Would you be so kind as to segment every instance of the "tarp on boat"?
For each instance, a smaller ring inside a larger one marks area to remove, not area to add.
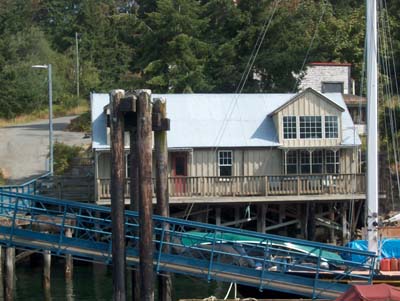
[[[387,284],[379,284],[375,285],[355,285],[351,286],[348,290],[336,299],[335,301],[400,301],[400,288],[391,286]]]
[[[380,254],[378,254],[380,259],[385,258],[400,258],[400,239],[388,238],[386,239],[381,239],[378,243]],[[366,240],[357,240],[346,243],[346,247],[359,250],[366,251],[368,250],[368,244]],[[361,263],[365,261],[365,257],[360,255],[352,254],[341,254],[343,258],[349,260]]]
[[[320,256],[322,261],[328,261],[341,262],[342,258],[339,254],[325,250],[318,250],[313,247],[309,246],[301,245],[289,242],[269,240],[265,242],[265,239],[250,237],[245,235],[226,233],[208,233],[196,231],[188,231],[184,237],[182,237],[181,241],[184,246],[189,247],[197,245],[204,245],[211,244],[215,238],[217,243],[221,244],[238,243],[260,245],[270,244],[272,246],[285,248],[292,251],[296,251],[305,254],[318,258]]]

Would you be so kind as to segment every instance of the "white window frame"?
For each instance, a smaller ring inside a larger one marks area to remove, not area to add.
[[[337,151],[331,150],[326,150],[325,153],[325,172],[327,173],[331,173],[336,174],[340,173],[340,150],[335,150]],[[328,172],[328,165],[332,165],[333,167],[333,172]]]
[[[299,173],[302,174],[311,174],[311,156],[309,151],[305,150],[299,150]],[[303,167],[307,170],[308,168],[308,171],[303,171]]]
[[[298,151],[296,150],[291,150],[286,153],[286,174],[297,174],[299,173]],[[287,171],[289,171],[289,167],[295,167],[295,172],[293,173]]]
[[[299,119],[299,138],[302,139],[322,139],[323,135],[322,122],[322,117],[320,116],[300,116]],[[319,128],[317,125],[319,122]]]
[[[283,116],[283,121],[282,119],[283,127],[283,139],[288,140],[293,139],[297,139],[297,120],[296,116],[292,116]],[[288,137],[285,136],[287,135]]]
[[[218,176],[225,177],[233,176],[233,151],[231,150],[219,150],[218,153]],[[221,167],[226,167],[229,166],[231,171],[229,176],[225,175],[221,175]],[[221,161],[222,159],[222,163]]]
[[[322,174],[324,170],[324,162],[323,151],[321,150],[313,150],[311,156],[311,174]],[[318,165],[320,170],[319,172],[315,171],[316,168],[317,170]]]
[[[331,116],[325,116],[324,128],[325,130],[325,138],[330,139],[337,139],[339,136],[339,120],[338,116],[333,116],[335,115]]]

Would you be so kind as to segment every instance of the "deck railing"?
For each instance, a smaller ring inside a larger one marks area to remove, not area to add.
[[[245,176],[219,177],[169,177],[169,189],[170,197],[219,197],[228,196],[232,197],[249,196],[266,196],[289,195],[312,195],[335,194],[365,194],[365,174],[321,174],[319,175],[289,175]],[[97,179],[98,199],[108,199],[111,197],[110,190],[110,178]],[[130,180],[126,178],[125,185],[125,197],[128,198],[130,194],[129,189],[129,184]]]

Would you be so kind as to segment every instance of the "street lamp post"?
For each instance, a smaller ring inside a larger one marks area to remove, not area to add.
[[[50,64],[46,65],[33,65],[32,68],[41,69],[47,69],[48,71],[48,86],[49,108],[49,154],[49,170],[51,174],[53,174],[54,168],[54,160],[53,147],[54,149],[53,140],[53,123],[52,102],[53,104],[52,95],[52,66],[53,65]]]

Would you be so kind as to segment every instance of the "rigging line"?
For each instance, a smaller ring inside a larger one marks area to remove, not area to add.
[[[394,108],[396,107],[393,98],[393,90],[391,72],[390,64],[389,59],[393,53],[389,49],[387,39],[388,41],[387,35],[388,37],[387,31],[390,26],[388,22],[384,21],[388,19],[388,15],[383,12],[387,11],[384,9],[382,0],[380,2],[383,17],[379,19],[381,19],[382,25],[382,33],[381,43],[383,51],[382,57],[383,63],[384,61],[383,67],[384,71],[383,74],[385,74],[389,80],[386,84],[382,84],[386,91],[386,102],[389,103],[388,109],[389,111],[389,118],[391,129],[391,139],[395,164],[396,167],[398,166],[398,143],[396,135],[397,131],[396,116]],[[398,168],[395,168],[397,178],[398,190],[400,192],[400,185]],[[389,150],[387,150],[389,157],[390,155]],[[392,204],[394,207],[393,198],[392,200]],[[390,165],[390,156],[388,159]],[[383,112],[386,113],[386,110]]]
[[[382,56],[381,54],[379,57],[381,72],[383,74],[387,74],[387,63],[385,59],[386,55],[386,44],[384,40],[384,33],[383,36],[379,35],[379,43],[380,47],[379,48],[381,51]],[[387,112],[386,108],[384,108],[383,115],[384,124],[385,132],[386,137],[389,137],[387,123],[388,118],[391,125],[391,129],[392,127],[393,129],[392,124],[391,116],[390,112]],[[388,95],[387,88],[385,84],[384,79],[380,78],[379,83],[380,81],[381,85],[386,92],[385,94],[383,90],[382,93],[381,97],[385,100],[384,103],[388,102],[388,99],[385,99],[385,95]],[[391,163],[391,159],[389,147],[389,140],[386,144],[386,151],[388,155],[387,159],[389,167]],[[384,27],[382,26],[381,28],[383,33],[384,31]],[[393,203],[393,197],[392,199],[392,205]],[[379,19],[382,20],[382,18]]]
[[[262,38],[264,32],[266,28],[268,19],[266,18],[263,24],[262,29],[260,32],[254,45],[253,48],[243,72],[240,80],[237,86],[236,87],[235,92],[236,94],[239,90],[240,85],[241,86],[242,81],[244,81],[247,68],[251,65],[252,58],[256,52],[257,46],[260,42]]]
[[[394,53],[390,26],[386,0],[384,0],[385,10],[386,14],[384,19],[386,22],[387,34],[389,43],[390,53],[390,57],[392,60],[393,73],[394,77],[396,95],[398,96],[399,94],[399,89],[397,79],[396,65],[394,57]],[[400,182],[399,177],[399,172],[397,166],[398,166],[397,161],[397,152],[395,153],[396,157],[396,161],[395,159],[396,165],[395,164],[396,168],[395,167],[397,179],[398,184]],[[395,132],[397,132],[397,125],[396,114],[395,109],[393,113],[394,117],[394,122]],[[393,98],[393,108],[396,108],[396,104]],[[393,136],[396,141],[397,142],[399,138],[395,136]],[[393,92],[393,86],[394,85],[390,84],[392,91]],[[398,192],[400,195],[400,187],[398,187]],[[392,72],[389,73],[392,74]],[[392,83],[392,81],[389,82]],[[391,94],[394,95],[393,93]]]
[[[243,92],[242,91],[247,81],[249,74],[251,71],[255,61],[258,55],[260,49],[271,24],[279,3],[280,3],[280,0],[276,0],[275,3],[274,7],[268,22],[267,26],[266,26],[264,31],[260,42],[254,55],[250,65],[248,69],[247,68],[247,73],[243,82],[239,90],[239,94]]]
[[[321,15],[317,24],[312,38],[310,42],[304,59],[300,70],[299,75],[296,80],[292,90],[293,94],[295,92],[300,79],[300,76],[304,69],[306,63],[308,59],[309,54],[311,50],[311,48],[317,35],[318,30],[319,26],[322,21],[323,17],[324,17],[327,5],[328,5],[326,1],[322,1],[323,7]]]
[[[273,11],[269,19],[268,23],[264,22],[264,30],[260,41],[257,48],[250,65],[248,69],[246,70],[248,71],[241,86],[238,94],[234,103],[236,108],[238,109],[239,119],[239,120],[242,125],[242,117],[241,112],[238,107],[238,101],[239,97],[241,94],[248,79],[248,77],[250,73],[253,68],[255,61],[258,55],[260,49],[264,41],[266,34],[268,31],[272,23],[273,18],[277,9],[278,5],[280,2],[280,0],[278,0],[274,2],[274,6]],[[247,141],[247,140],[244,133],[243,126],[240,127],[246,146],[248,146]]]
[[[384,108],[384,119],[385,133],[387,137],[389,137],[388,133],[387,124],[386,120],[389,119],[391,130],[391,136],[392,138],[394,133],[393,130],[393,117],[391,113],[390,108],[391,91],[390,85],[387,85],[387,81],[385,84],[385,79],[381,79],[380,81],[384,91],[382,91],[382,97],[385,101],[385,103],[389,103],[388,108],[389,111],[388,114],[386,108]],[[387,44],[385,38],[385,29],[382,25],[382,36],[379,40],[379,45],[381,46],[382,54],[380,57],[381,64],[380,65],[382,70],[382,74],[387,75],[390,80],[388,63],[387,62]],[[386,149],[388,156],[388,163],[390,168],[391,162],[391,153],[389,147],[389,140],[386,144]],[[393,191],[391,190],[392,209],[394,208],[394,204]],[[392,142],[393,148],[395,147],[393,137]],[[389,115],[389,117],[386,116]],[[394,154],[395,156],[395,151]]]
[[[246,66],[248,71],[245,70],[239,83],[235,91],[237,95],[239,93],[232,101],[228,109],[228,114],[226,114],[221,126],[219,133],[217,135],[215,143],[214,142],[215,148],[215,154],[221,141],[227,126],[228,122],[232,115],[235,108],[240,95],[247,81],[248,76],[254,64],[255,59],[257,56],[260,48],[265,38],[267,32],[269,28],[279,3],[282,0],[276,0],[274,3],[274,8],[269,19],[265,19],[269,22],[264,22],[263,29],[260,33],[248,62]],[[254,54],[253,52],[255,48],[256,49]]]
[[[252,49],[252,51],[247,62],[238,84],[237,85],[235,91],[236,95],[239,91],[241,91],[240,87],[242,87],[242,83],[245,83],[247,75],[246,70],[251,70],[252,62],[253,57],[256,55],[257,50],[257,46],[261,43],[262,43],[264,34],[267,29],[266,27],[269,22],[267,21],[272,19],[272,15],[270,18],[266,18],[263,24],[262,28]],[[232,115],[235,108],[236,107],[237,99],[233,99],[229,105],[227,113],[224,119],[220,130],[216,138],[216,142],[213,144],[216,145],[215,152],[216,153],[217,148],[223,136],[227,126],[228,121],[231,116]],[[226,116],[229,116],[228,119]]]

